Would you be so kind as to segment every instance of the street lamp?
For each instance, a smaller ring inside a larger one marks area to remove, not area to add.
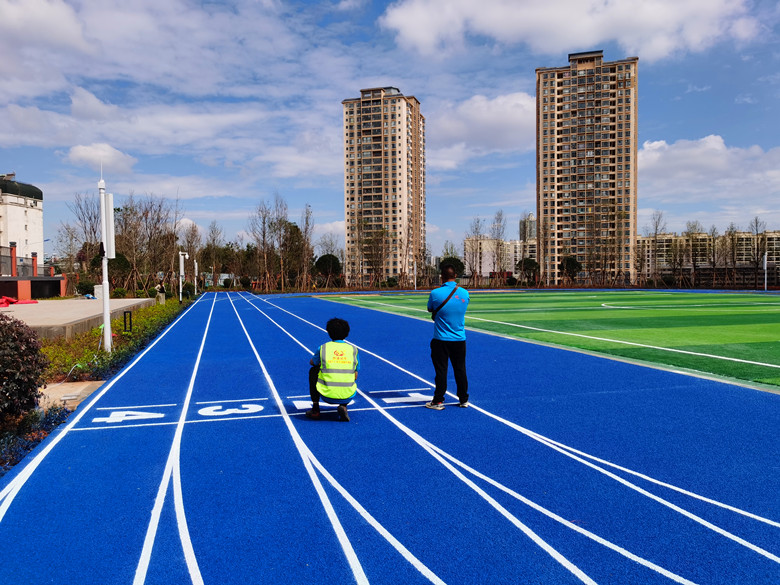
[[[181,305],[182,301],[183,275],[184,271],[184,260],[189,259],[189,255],[185,252],[179,251],[179,302]]]

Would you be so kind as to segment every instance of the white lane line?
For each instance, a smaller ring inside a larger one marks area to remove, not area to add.
[[[553,330],[524,325],[481,318],[472,316],[465,314],[467,319],[517,328],[532,331],[574,337],[617,344],[682,354],[753,365],[763,366],[771,368],[780,369],[780,364],[773,364],[717,355],[665,347],[655,346],[640,343],[593,336],[569,332]],[[411,309],[413,308],[403,307],[370,301],[363,301],[369,303],[388,306],[403,309]],[[421,309],[412,309],[422,311]]]
[[[262,401],[269,399],[266,397],[262,397],[260,398],[252,398],[239,400],[237,399],[213,401],[207,401],[195,402],[196,405],[215,404],[234,403],[241,402],[245,402]]]
[[[780,562],[780,558],[773,554],[681,508],[662,498],[644,490],[638,486],[595,465],[575,455],[570,451],[577,451],[572,448],[561,444],[500,417],[470,403],[474,409],[555,450],[562,454],[598,471],[616,481],[664,505],[727,538],[775,562]],[[739,509],[693,493],[681,488],[675,488],[669,484],[664,485],[679,492],[712,504],[773,525],[776,522]],[[428,384],[433,387],[432,383],[368,350],[356,346],[361,350]],[[271,305],[318,329],[322,328],[276,305]],[[632,472],[636,475],[650,478],[637,472]],[[447,392],[450,396],[455,397],[453,393]],[[654,483],[661,484],[657,479]]]
[[[314,487],[329,519],[357,583],[361,585],[367,585],[369,582],[360,562],[317,474],[313,467],[312,458],[304,442],[298,433],[287,413],[281,398],[238,312],[232,298],[228,295],[231,304],[252,350],[272,393],[278,408],[283,415],[283,420],[292,438]]]
[[[308,447],[295,429],[276,389],[262,361],[257,353],[253,342],[244,328],[245,333],[251,345],[276,398],[279,409],[284,415],[284,419],[304,460],[317,468],[328,481],[347,501],[401,556],[430,581],[437,585],[444,585],[444,582],[423,563],[418,559],[398,540],[388,531],[353,497],[349,493],[321,464]],[[249,300],[241,296],[246,302],[284,332],[308,353],[314,355],[311,351]],[[317,481],[316,485],[321,485],[315,473],[313,480]],[[351,551],[351,545],[348,540],[346,541]],[[356,555],[354,560],[359,563]],[[363,578],[367,579],[364,574]]]
[[[99,407],[95,410],[105,410],[109,411],[114,410],[129,410],[134,409],[153,408],[174,407],[178,404],[160,404],[156,405],[150,405],[128,406],[106,407]]]
[[[597,585],[591,578],[507,510],[498,502],[454,467],[433,449],[426,440],[388,414],[369,396],[363,392],[359,391],[364,398],[390,421],[416,442],[435,459],[449,471],[474,491],[510,522],[563,567],[583,582],[589,585]],[[295,337],[256,306],[257,310],[289,337],[306,350],[310,354],[314,353],[307,348]],[[295,317],[323,331],[325,330],[297,316]],[[293,315],[284,309],[277,307],[283,311]]]
[[[83,408],[79,409],[75,416],[63,427],[56,429],[52,439],[22,470],[0,493],[0,521],[1,523],[16,496],[33,473],[41,464],[45,458],[53,449],[93,407],[97,401],[101,398],[120,380],[149,352],[202,300],[199,299],[189,307],[171,324],[125,368],[109,382],[102,387]]]
[[[134,579],[134,585],[144,585],[147,574],[153,547],[169,485],[173,479],[174,503],[178,531],[191,580],[196,585],[202,585],[203,581],[192,546],[186,521],[181,490],[181,480],[179,470],[181,439],[188,409],[210,325],[218,294],[215,293],[192,372],[172,444],[164,471],[162,480],[159,486]]]

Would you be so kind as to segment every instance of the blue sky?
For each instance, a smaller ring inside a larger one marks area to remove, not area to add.
[[[74,220],[66,206],[76,193],[96,193],[100,170],[119,204],[126,194],[178,197],[186,219],[204,228],[215,218],[229,240],[241,237],[258,202],[282,195],[295,222],[308,202],[312,207],[318,235],[331,232],[343,237],[342,99],[358,97],[360,89],[390,85],[418,98],[427,122],[427,238],[435,255],[448,239],[459,246],[473,217],[491,218],[501,208],[509,221],[507,237],[514,237],[521,213],[535,210],[534,68],[566,65],[568,53],[602,48],[606,60],[639,56],[639,228],[642,233],[654,210],[663,210],[670,231],[682,231],[689,220],[724,230],[731,222],[744,229],[756,214],[772,229],[780,229],[780,3],[774,0],[437,0],[284,2],[277,0],[198,1],[172,0],[0,0],[0,173],[16,171],[18,180],[43,188],[47,252],[51,252],[60,223]]]

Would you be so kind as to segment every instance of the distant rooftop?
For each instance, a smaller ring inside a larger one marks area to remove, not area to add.
[[[9,173],[7,174],[0,174],[0,192],[4,193],[17,195],[42,201],[43,199],[43,195],[42,190],[30,184],[20,183],[15,180],[15,173]]]

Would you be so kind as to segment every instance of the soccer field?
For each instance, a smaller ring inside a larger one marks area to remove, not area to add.
[[[761,384],[780,387],[780,295],[749,293],[738,294],[666,291],[544,291],[478,292],[474,291],[466,318],[467,327],[540,342],[576,348],[593,352]],[[427,293],[341,296],[338,300],[362,306],[427,318]]]

